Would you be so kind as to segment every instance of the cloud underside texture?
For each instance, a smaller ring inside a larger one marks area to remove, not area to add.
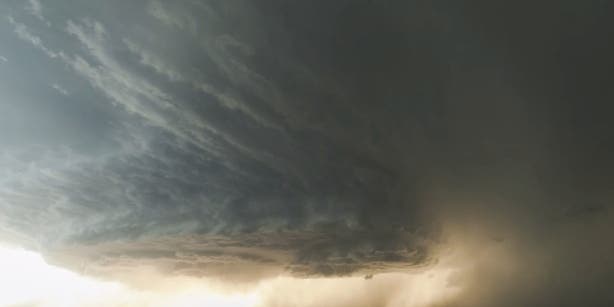
[[[158,267],[166,273],[251,279],[288,272],[297,276],[333,276],[417,269],[437,263],[441,251],[452,245],[477,264],[456,281],[472,291],[450,306],[519,306],[578,306],[585,297],[596,307],[612,301],[602,285],[611,282],[613,247],[603,239],[611,229],[612,132],[609,102],[614,95],[608,85],[612,48],[607,43],[610,4],[596,1],[550,5],[480,1],[473,6],[445,1],[316,1],[289,3],[282,1],[187,1],[85,2],[21,3],[14,1],[0,5],[6,11],[0,36],[9,43],[1,49],[0,75],[6,83],[6,101],[0,105],[0,211],[0,229],[4,238],[34,247],[65,265],[77,267],[85,260],[94,272],[140,265]],[[484,281],[493,284],[488,295],[475,296]]]

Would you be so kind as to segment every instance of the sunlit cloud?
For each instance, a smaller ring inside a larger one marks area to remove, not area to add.
[[[0,306],[6,306],[30,303],[40,306],[78,306],[82,303],[94,303],[108,297],[113,297],[125,290],[120,284],[110,282],[104,282],[80,276],[67,270],[48,265],[40,255],[33,252],[17,249],[10,249],[6,247],[0,247],[0,288],[3,292],[0,296]]]
[[[88,277],[49,264],[37,253],[16,248],[0,247],[0,288],[2,292],[0,299],[0,306],[12,306],[22,304],[30,304],[41,307],[100,306],[146,306],[159,307],[172,306],[182,307],[195,306],[237,307],[298,306],[302,307],[331,306],[369,306],[369,303],[391,307],[426,307],[432,304],[452,298],[461,290],[448,282],[455,269],[440,266],[409,274],[392,273],[378,275],[373,278],[354,277],[336,278],[307,278],[303,279],[283,276],[262,280],[255,284],[242,287],[226,283],[222,283],[204,278],[173,277],[156,274],[148,275],[148,286],[137,288],[118,282],[101,280]]]
[[[0,306],[10,306],[26,304],[42,307],[119,306],[192,306],[248,307],[257,305],[257,297],[253,294],[233,294],[215,293],[202,283],[185,284],[180,282],[178,287],[162,289],[158,291],[149,291],[133,289],[121,283],[94,279],[48,264],[39,254],[33,252],[15,248],[0,247],[0,287],[1,291],[0,300]]]

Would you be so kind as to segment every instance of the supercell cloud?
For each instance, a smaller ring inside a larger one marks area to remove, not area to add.
[[[246,282],[286,276],[299,278],[360,276],[380,289],[397,278],[424,295],[426,281],[408,281],[391,273],[423,272],[441,266],[454,271],[443,284],[459,293],[436,306],[611,306],[614,299],[608,288],[614,283],[613,198],[614,137],[611,76],[614,50],[607,40],[612,34],[612,5],[604,1],[521,2],[499,1],[246,1],[11,1],[0,3],[0,240],[40,252],[50,262],[87,274],[123,279],[138,268],[151,268],[166,276],[184,276]],[[419,306],[393,300],[403,287],[382,296],[369,290],[357,301],[337,302],[319,286],[298,283],[281,287],[309,287],[321,306]],[[271,294],[270,306],[310,304]],[[356,290],[357,280],[340,281],[337,287]]]

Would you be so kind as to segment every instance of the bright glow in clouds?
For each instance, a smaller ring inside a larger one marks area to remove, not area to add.
[[[309,307],[334,306],[351,307],[375,306],[398,307],[427,307],[454,298],[461,290],[455,286],[450,285],[449,281],[453,270],[441,268],[434,268],[414,274],[398,273],[390,273],[377,275],[369,280],[359,277],[310,279],[278,278],[264,284],[260,289],[261,297],[266,298],[264,306],[292,306]]]
[[[75,300],[80,301],[95,300],[102,297],[115,294],[121,290],[121,286],[114,283],[99,282],[79,276],[68,271],[46,264],[40,255],[35,253],[21,250],[0,247],[0,287],[1,291],[0,300],[0,306],[6,306],[17,304],[31,304],[45,306],[75,306]]]
[[[249,292],[227,291],[228,285],[223,289],[205,279],[159,276],[151,280],[151,288],[145,290],[132,288],[120,283],[96,280],[47,264],[41,256],[35,253],[19,249],[0,247],[0,307],[23,305],[45,307],[96,306],[163,306],[183,307],[193,306],[244,307],[287,306],[307,307],[324,306],[367,306],[384,304],[390,307],[420,307],[427,306],[453,298],[460,290],[448,282],[455,270],[439,265],[424,271],[411,274],[390,273],[378,275],[369,280],[359,277],[302,279],[287,277],[280,277],[264,280],[249,287]]]
[[[5,307],[25,304],[29,306],[50,307],[59,307],[134,306],[177,306],[181,307],[202,306],[233,307],[243,307],[256,306],[257,302],[254,295],[225,295],[214,293],[201,286],[188,286],[170,293],[163,291],[157,293],[132,289],[119,283],[101,281],[81,276],[70,271],[47,264],[41,256],[35,253],[18,249],[11,249],[0,246],[0,306]]]

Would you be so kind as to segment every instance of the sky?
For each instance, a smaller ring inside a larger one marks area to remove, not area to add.
[[[614,4],[600,0],[577,1],[325,0],[304,1],[190,0],[77,1],[1,0],[0,11],[0,269],[0,306],[223,306],[282,307],[337,306],[410,307],[614,306],[614,240],[614,172],[613,69]]]

